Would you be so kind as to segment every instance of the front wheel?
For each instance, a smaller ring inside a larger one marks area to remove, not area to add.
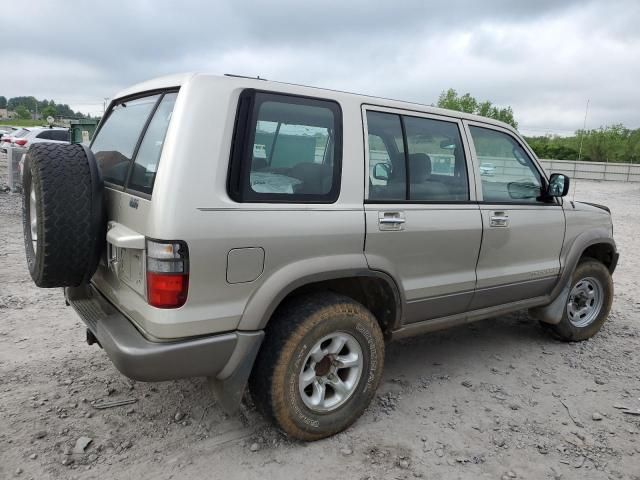
[[[301,440],[312,441],[332,435],[345,429],[362,414],[373,398],[381,377],[384,359],[384,344],[382,332],[374,316],[362,305],[347,297],[330,293],[320,293],[293,299],[280,307],[268,326],[265,341],[255,363],[250,379],[250,389],[256,406],[267,416],[272,418],[288,435]]]
[[[611,306],[614,292],[611,274],[604,264],[594,259],[585,259],[579,263],[571,279],[571,288],[563,314],[562,321],[551,327],[559,337],[567,341],[580,341],[588,339],[595,335],[601,328],[608,316]]]

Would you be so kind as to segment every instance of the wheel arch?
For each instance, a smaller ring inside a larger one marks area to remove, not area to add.
[[[572,275],[582,258],[593,258],[603,263],[612,274],[617,266],[618,255],[615,241],[605,229],[596,229],[584,232],[575,239],[564,256],[564,265],[559,279],[550,295],[550,303],[544,306],[530,309],[530,314],[545,323],[556,324],[561,321],[565,305],[570,291]]]
[[[262,287],[253,295],[246,307],[239,325],[238,330],[261,330],[265,328],[275,311],[284,301],[295,296],[320,291],[329,291],[347,296],[361,303],[371,311],[378,321],[385,336],[400,326],[402,315],[403,295],[394,278],[385,272],[370,269],[365,266],[331,269],[302,274],[292,277],[287,274],[274,275],[264,282]],[[288,281],[278,281],[284,276],[288,277]]]

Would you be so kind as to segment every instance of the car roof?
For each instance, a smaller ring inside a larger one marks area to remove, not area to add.
[[[132,86],[117,93],[113,98],[116,99],[144,92],[180,87],[194,81],[207,78],[237,83],[239,87],[267,90],[280,90],[286,93],[294,91],[298,94],[305,94],[316,97],[321,97],[324,91],[331,98],[339,97],[359,100],[363,105],[372,104],[384,107],[418,111],[448,116],[495,125],[516,132],[512,126],[503,122],[486,117],[463,112],[450,110],[419,103],[392,99],[323,88],[276,81],[270,81],[262,78],[228,74],[222,75],[206,73],[190,72],[155,78]]]

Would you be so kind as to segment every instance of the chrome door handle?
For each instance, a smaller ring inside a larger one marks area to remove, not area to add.
[[[492,212],[490,219],[490,227],[498,227],[507,228],[509,225],[509,219],[508,215],[504,212]]]
[[[378,218],[379,226],[379,230],[384,231],[397,231],[404,230],[404,225],[406,221],[403,212],[379,212]]]
[[[379,224],[403,224],[405,223],[405,219],[401,218],[383,218],[379,219]]]

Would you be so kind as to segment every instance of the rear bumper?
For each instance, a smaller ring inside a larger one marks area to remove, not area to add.
[[[129,378],[142,381],[159,381],[198,376],[214,377],[222,380],[233,375],[236,370],[246,361],[252,364],[263,337],[264,332],[234,332],[216,335],[182,339],[168,342],[156,342],[148,340],[127,318],[105,299],[94,286],[84,285],[80,287],[65,288],[65,297],[96,338],[118,370]]]

